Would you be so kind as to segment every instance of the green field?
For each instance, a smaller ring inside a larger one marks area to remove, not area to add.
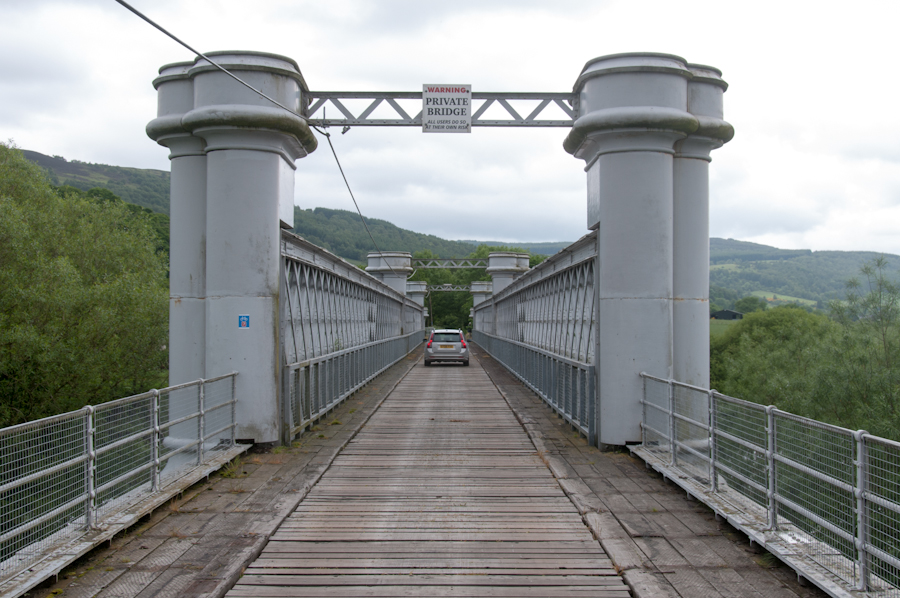
[[[816,307],[817,301],[778,294],[768,291],[758,290],[751,292],[751,295],[765,299],[772,306],[779,305],[785,303],[795,303],[812,307]]]

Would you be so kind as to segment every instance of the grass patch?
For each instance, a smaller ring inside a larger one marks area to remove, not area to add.
[[[780,295],[772,292],[758,290],[752,292],[751,295],[765,300],[772,306],[787,303],[796,303],[807,306],[814,307],[817,305],[817,301],[784,295]]]

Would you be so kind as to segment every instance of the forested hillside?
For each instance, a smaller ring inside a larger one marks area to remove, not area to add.
[[[26,159],[39,165],[47,171],[50,182],[56,186],[68,185],[85,191],[95,188],[105,188],[128,203],[135,204],[162,214],[168,214],[170,201],[170,173],[165,171],[122,167],[88,163],[75,160],[70,161],[60,156],[51,157],[34,151],[21,150]]]
[[[795,297],[823,303],[844,298],[845,283],[850,279],[858,276],[861,265],[883,255],[876,252],[846,251],[783,250],[759,244],[713,238],[710,242],[710,286],[732,290],[740,297],[761,291],[782,296]],[[900,266],[900,256],[887,254],[885,258],[888,270],[897,270]]]
[[[733,308],[736,301],[751,294],[768,298],[770,305],[797,298],[822,308],[830,300],[843,298],[846,280],[857,276],[860,266],[881,255],[873,252],[811,251],[807,249],[785,250],[759,244],[713,237],[710,241],[710,264],[711,304],[717,308]],[[93,164],[22,150],[27,158],[45,168],[52,183],[58,186],[68,185],[84,190],[99,188],[107,189],[127,202],[164,214],[169,212],[169,172]],[[374,247],[355,212],[323,208],[305,209],[295,208],[295,232],[315,243],[350,261],[362,264]],[[490,241],[452,241],[399,228],[387,221],[366,218],[378,245],[383,251],[429,251],[441,257],[457,257],[469,255],[479,245],[497,246],[504,244]],[[567,242],[545,243],[516,242],[516,245],[534,254],[551,255],[566,246]],[[900,269],[900,256],[886,254],[887,270]],[[772,301],[773,294],[779,299]]]
[[[364,264],[368,253],[375,250],[358,214],[349,211],[320,208],[305,210],[295,206],[294,219],[294,232],[309,241],[326,249],[346,259]],[[383,251],[404,251],[412,253],[427,250],[441,257],[464,257],[475,251],[477,246],[462,242],[445,240],[435,236],[418,233],[400,228],[384,220],[365,218],[368,226],[379,248]]]

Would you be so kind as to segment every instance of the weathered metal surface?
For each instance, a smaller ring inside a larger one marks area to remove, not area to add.
[[[396,100],[418,100],[421,106],[422,92],[328,92],[312,91],[305,95],[311,100],[306,114],[310,126],[422,126],[421,108],[415,109],[413,117]],[[473,105],[472,126],[511,127],[572,127],[577,111],[572,107],[577,97],[571,93],[516,93],[472,92]],[[510,118],[496,119],[481,118],[493,104],[501,107]],[[344,104],[343,100],[369,100],[365,108],[355,114]],[[540,118],[541,114],[551,105],[563,112],[567,118]],[[388,106],[391,110],[391,118],[371,118],[372,113],[381,106]],[[529,104],[528,111],[523,117],[509,101]],[[342,116],[328,118],[325,111],[330,107]]]
[[[228,596],[567,596],[624,597],[631,594],[540,457],[490,379],[477,367],[415,367],[353,440],[342,451],[322,479],[272,537],[261,556],[249,566]]]

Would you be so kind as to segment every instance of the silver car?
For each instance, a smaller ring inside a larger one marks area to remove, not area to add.
[[[425,348],[424,365],[429,366],[436,362],[460,362],[465,366],[469,366],[469,354],[467,345],[462,331],[455,329],[434,330],[428,340]]]

